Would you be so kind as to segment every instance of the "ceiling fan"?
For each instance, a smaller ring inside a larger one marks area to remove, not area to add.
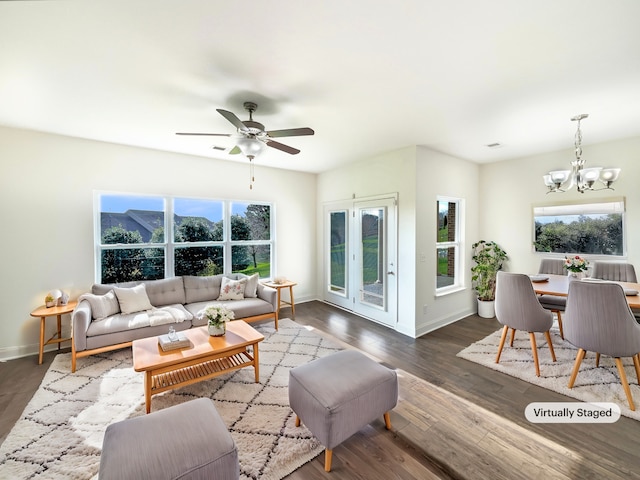
[[[229,134],[177,132],[177,135],[222,136],[230,137],[234,136],[237,138],[236,145],[228,152],[232,154],[244,153],[251,161],[260,152],[265,144],[270,147],[274,148],[293,155],[298,154],[300,150],[276,141],[272,138],[295,136],[314,135],[314,130],[310,128],[298,128],[266,131],[263,124],[253,120],[252,116],[258,105],[253,102],[248,101],[243,104],[245,110],[249,111],[249,120],[242,121],[233,113],[229,111],[221,109],[216,109],[220,114],[237,128],[237,135]],[[223,148],[214,146],[213,149],[226,150]]]

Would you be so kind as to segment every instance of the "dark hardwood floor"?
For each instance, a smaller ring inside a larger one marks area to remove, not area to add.
[[[381,418],[334,449],[332,473],[326,474],[323,469],[325,456],[321,455],[287,477],[294,480],[347,479],[442,479],[459,478],[482,479],[574,478],[589,479],[640,479],[640,422],[623,417],[614,424],[531,424],[524,418],[524,409],[531,401],[574,401],[569,398],[456,357],[461,349],[500,328],[496,320],[471,316],[417,339],[407,337],[387,328],[321,302],[297,303],[295,321],[312,327],[373,356],[386,364],[418,378],[401,378],[402,406],[392,412],[393,433],[386,431]],[[0,363],[0,441],[5,438],[38,386],[56,352],[48,352],[42,366],[37,366],[37,356]],[[281,318],[291,317],[291,308],[282,308]]]

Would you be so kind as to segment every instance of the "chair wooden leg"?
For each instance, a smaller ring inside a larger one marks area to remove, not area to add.
[[[633,401],[631,391],[627,379],[622,362],[620,357],[616,357],[615,360],[616,364],[620,377],[621,382],[631,410],[635,412],[635,406]]]
[[[387,430],[391,430],[391,424],[389,412],[385,412],[384,415],[385,426]]]
[[[596,352],[596,363],[595,361],[596,367],[599,367],[600,355],[601,354]]]
[[[550,332],[548,331],[544,333],[546,334],[545,335],[553,362],[556,362],[556,358],[553,346],[551,339]]]
[[[499,363],[499,361],[503,347],[505,342],[509,327],[505,325],[504,327],[499,345],[499,347],[496,358],[495,363]]]
[[[638,354],[631,358],[633,358],[634,365],[636,373],[637,380],[640,385],[640,353]]]
[[[586,354],[586,352],[584,349],[580,348],[577,354],[572,373],[570,379],[569,378],[568,388],[572,388],[576,380],[580,365]]]
[[[517,330],[513,328],[511,329],[510,346],[513,347],[514,340],[516,331]]]
[[[561,313],[561,311],[557,310],[554,312],[557,314],[558,324],[560,335],[563,340],[564,340],[563,327]]]
[[[534,332],[529,332],[530,339],[535,368],[536,374],[536,376],[540,377],[540,370],[538,356],[537,348],[536,343],[535,336]]]
[[[332,457],[332,450],[328,449],[325,449],[325,469],[326,473],[331,471]]]

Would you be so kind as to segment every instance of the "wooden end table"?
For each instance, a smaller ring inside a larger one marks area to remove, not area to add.
[[[277,290],[278,310],[278,315],[281,305],[287,305],[291,306],[292,312],[292,316],[295,317],[295,305],[293,292],[293,288],[298,283],[288,280],[281,283],[267,282],[263,282],[263,286],[264,285]],[[286,301],[281,298],[281,290],[288,287],[290,301]]]
[[[219,375],[253,365],[255,373],[255,382],[259,384],[259,358],[258,343],[264,340],[264,336],[242,320],[235,320],[227,323],[225,335],[220,337],[209,336],[207,326],[193,328],[181,331],[191,342],[191,346],[166,352],[158,345],[158,336],[134,340],[132,346],[134,371],[146,373],[144,380],[146,413],[151,413],[151,395],[210,379]],[[251,345],[252,352],[247,351]]]
[[[77,301],[69,301],[67,305],[64,305],[52,307],[41,306],[32,311],[30,315],[34,317],[40,317],[40,329],[39,352],[39,356],[38,365],[42,364],[43,358],[44,346],[57,343],[58,345],[58,350],[60,350],[60,343],[67,341],[72,341],[72,337],[66,338],[62,338],[61,329],[61,319],[62,315],[72,313],[77,305]],[[55,316],[57,317],[57,331],[46,343],[44,338],[46,318],[50,317]]]

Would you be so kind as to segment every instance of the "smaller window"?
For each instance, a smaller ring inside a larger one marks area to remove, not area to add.
[[[436,291],[443,292],[460,284],[459,278],[460,266],[460,230],[459,225],[461,213],[460,205],[462,200],[458,199],[445,197],[438,197],[437,202],[437,227],[436,250]]]

